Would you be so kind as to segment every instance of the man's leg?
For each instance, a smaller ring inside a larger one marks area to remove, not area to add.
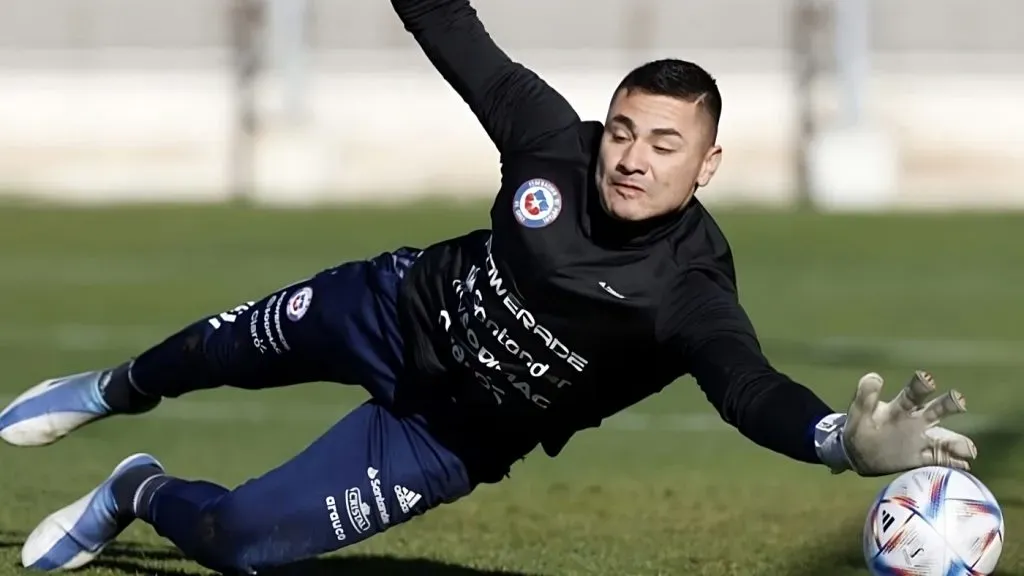
[[[282,289],[258,301],[244,303],[228,311],[195,322],[120,366],[49,380],[35,386],[14,400],[0,415],[0,438],[17,446],[48,445],[83,425],[117,414],[137,414],[151,410],[164,398],[173,398],[198,390],[223,386],[258,389],[315,381],[332,381],[365,386],[377,397],[390,397],[403,362],[401,338],[397,324],[397,294],[399,283],[418,252],[403,249],[367,260],[349,262]]]
[[[94,491],[44,520],[28,538],[22,552],[23,564],[42,571],[78,567],[94,559],[135,517],[144,520],[192,559],[211,569],[228,573],[248,573],[324,554],[361,541],[439,505],[452,502],[470,493],[474,487],[460,459],[433,439],[415,417],[397,417],[375,400],[355,409],[299,455],[273,471],[230,490],[210,482],[179,479],[166,474],[153,458],[140,454],[129,459]]]

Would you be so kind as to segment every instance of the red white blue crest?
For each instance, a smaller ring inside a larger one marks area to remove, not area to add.
[[[517,220],[521,225],[531,228],[539,228],[549,225],[559,216],[562,208],[562,199],[559,189],[551,182],[545,179],[532,179],[522,184],[517,190],[513,202],[513,211]]]

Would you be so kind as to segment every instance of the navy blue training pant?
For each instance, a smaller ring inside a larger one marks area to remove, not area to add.
[[[435,507],[467,495],[474,486],[461,459],[430,435],[421,416],[398,414],[391,409],[403,365],[402,342],[396,315],[398,285],[417,254],[411,250],[401,250],[368,260],[345,263],[261,299],[191,325],[136,358],[130,371],[133,384],[144,393],[171,398],[197,389],[227,386],[259,389],[312,381],[331,381],[362,385],[373,398],[351,412],[302,452],[279,467],[232,490],[207,482],[164,477],[148,482],[139,497],[138,515],[195,561],[221,572],[253,572],[330,552],[365,539]]]

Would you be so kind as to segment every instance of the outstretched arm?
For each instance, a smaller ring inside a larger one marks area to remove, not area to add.
[[[503,154],[532,150],[548,136],[558,132],[578,121],[578,115],[565,99],[531,70],[511,60],[491,38],[468,0],[392,0],[392,4],[407,30],[411,33],[433,65],[471,108],[498,149]]]
[[[977,452],[971,439],[937,426],[943,417],[965,411],[962,395],[953,390],[932,400],[927,399],[937,388],[929,374],[919,371],[891,403],[879,400],[883,379],[874,373],[862,377],[847,413],[835,412],[812,391],[773,368],[762,352],[751,323],[736,298],[701,273],[693,273],[687,291],[671,315],[674,329],[669,337],[711,403],[728,423],[759,445],[801,461],[825,464],[835,472],[852,469],[863,476],[878,476],[928,465],[968,468]]]
[[[814,443],[814,426],[835,411],[810,390],[774,369],[763,354],[753,328],[746,314],[733,297],[701,274],[694,274],[687,282],[688,298],[683,299],[676,312],[673,348],[677,351],[709,401],[725,421],[755,443],[800,461],[815,463],[821,462]]]

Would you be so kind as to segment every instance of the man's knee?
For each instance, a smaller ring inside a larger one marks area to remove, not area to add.
[[[400,276],[392,270],[395,266],[380,264],[379,259],[371,261],[353,261],[321,272],[306,282],[293,286],[286,296],[281,312],[274,314],[271,322],[281,333],[293,349],[303,349],[308,361],[320,365],[326,376],[321,379],[365,386],[376,396],[390,397],[403,363],[402,340],[397,314],[397,294]]]
[[[315,321],[298,323],[309,312],[312,279],[280,289],[257,301],[248,301],[188,326],[173,337],[183,363],[204,368],[194,371],[200,378],[193,388],[208,388],[223,386],[251,389],[259,389],[325,379],[329,376],[322,358],[321,348],[329,338]]]

